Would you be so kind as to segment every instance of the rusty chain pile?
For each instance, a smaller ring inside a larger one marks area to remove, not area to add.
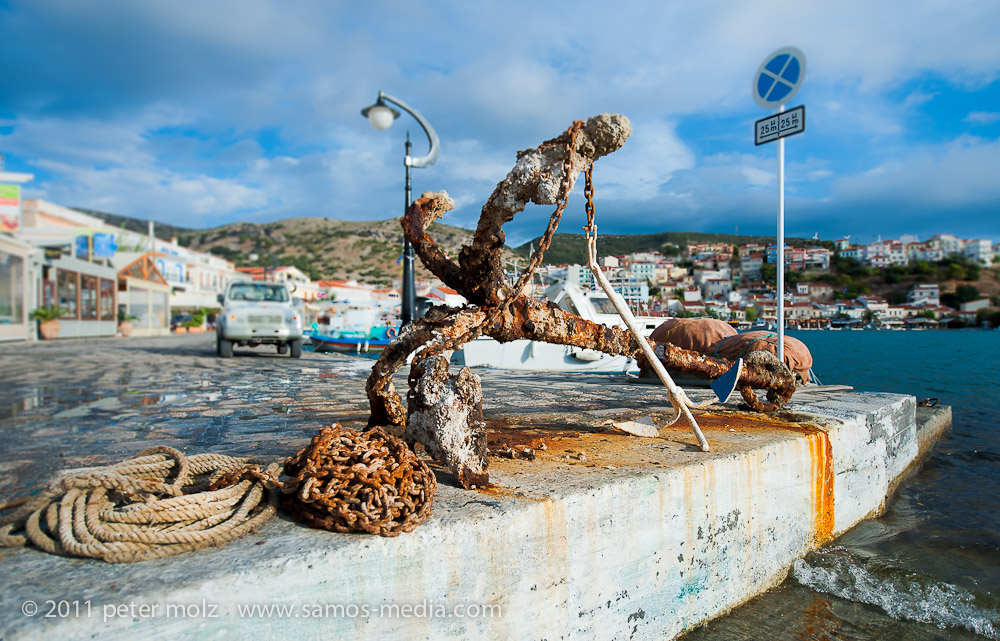
[[[399,439],[377,429],[361,433],[334,424],[323,428],[313,439],[311,443],[285,462],[285,474],[292,478],[282,483],[281,507],[294,518],[310,526],[337,532],[364,532],[392,537],[410,531],[429,517],[437,484],[434,472]]]

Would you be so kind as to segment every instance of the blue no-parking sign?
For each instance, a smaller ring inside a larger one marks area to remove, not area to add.
[[[788,102],[799,90],[805,77],[806,67],[805,55],[798,49],[794,47],[784,47],[767,56],[758,69],[754,77],[752,90],[753,96],[757,104],[766,109],[772,109]]]

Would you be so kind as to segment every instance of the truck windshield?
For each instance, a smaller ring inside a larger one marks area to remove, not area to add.
[[[289,299],[287,290],[284,286],[280,285],[256,283],[239,283],[231,286],[229,294],[229,300],[255,301],[276,302],[288,302]]]
[[[617,314],[617,312],[609,298],[605,297],[591,297],[590,300],[598,314]]]

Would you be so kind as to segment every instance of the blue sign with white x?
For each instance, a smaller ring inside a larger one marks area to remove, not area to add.
[[[785,47],[774,52],[765,59],[758,69],[753,82],[753,96],[758,105],[766,109],[772,109],[788,102],[797,92],[801,86],[805,76],[806,68],[805,55],[795,47]]]

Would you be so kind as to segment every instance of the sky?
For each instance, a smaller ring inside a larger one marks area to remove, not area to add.
[[[923,239],[939,232],[1000,242],[1000,2],[993,0],[791,2],[787,0],[566,2],[261,0],[14,0],[0,0],[0,149],[7,171],[34,173],[24,196],[199,229],[237,221],[266,222],[301,216],[372,221],[400,216],[404,207],[404,140],[409,130],[417,157],[427,152],[421,126],[406,113],[388,130],[377,131],[359,114],[382,90],[420,111],[441,136],[441,156],[431,168],[413,168],[413,194],[446,189],[458,205],[442,222],[474,229],[482,204],[515,163],[516,153],[562,133],[574,121],[607,111],[625,114],[634,130],[623,149],[595,163],[595,202],[600,233],[712,232],[774,235],[777,217],[777,143],[754,146],[753,122],[770,114],[751,98],[753,76],[767,55],[784,45],[798,47],[808,60],[805,81],[788,106],[806,105],[806,132],[786,139],[785,234],[862,242],[911,234]],[[541,234],[553,207],[532,205],[506,226],[508,244],[517,245]],[[580,183],[559,230],[577,233],[585,222]]]

